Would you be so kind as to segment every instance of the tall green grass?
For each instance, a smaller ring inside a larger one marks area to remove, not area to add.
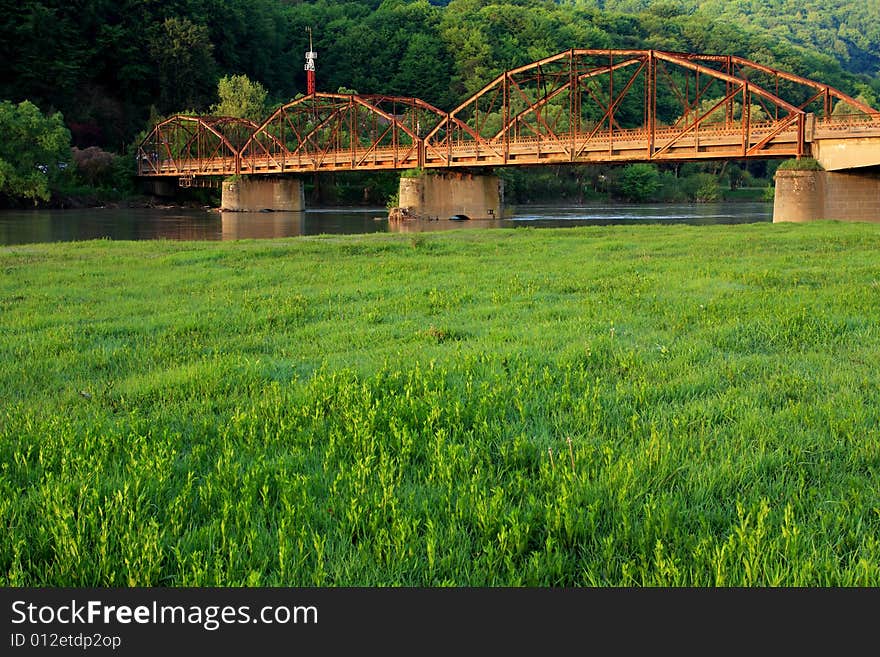
[[[0,535],[0,583],[7,586],[346,586],[350,585],[487,586],[875,586],[880,584],[880,408],[880,225],[821,222],[807,225],[621,226],[320,237],[231,243],[93,242],[5,247],[0,250]]]

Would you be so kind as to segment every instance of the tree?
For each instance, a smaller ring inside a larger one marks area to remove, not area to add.
[[[859,93],[855,98],[856,100],[872,107],[876,108],[878,104],[878,100],[873,90],[866,84],[858,84],[854,85]],[[864,116],[864,113],[844,101],[838,101],[835,105],[832,112],[832,116],[839,118],[850,116]]]
[[[204,107],[210,95],[209,89],[214,85],[216,64],[213,57],[213,46],[207,28],[188,19],[188,18],[168,18],[152,32],[149,45],[150,53],[158,64],[160,89],[160,107],[162,111],[177,111],[184,107],[200,109]]]
[[[117,156],[96,146],[80,149],[75,146],[72,150],[72,155],[77,175],[86,183],[93,187],[109,183],[114,172],[114,163]]]
[[[643,202],[651,199],[661,186],[660,175],[655,165],[646,163],[636,163],[625,166],[621,172],[617,187],[617,193],[626,200],[637,202]]]
[[[449,75],[452,65],[442,43],[434,35],[424,34],[413,34],[402,58],[397,72],[391,81],[392,91],[408,96],[416,96],[440,107],[454,107],[459,99],[451,96],[449,88]]]
[[[13,199],[29,199],[36,205],[39,200],[49,200],[53,183],[57,183],[71,160],[70,134],[59,112],[45,117],[38,107],[29,101],[23,101],[17,105],[4,100],[0,105],[0,134],[4,135],[0,142],[0,194]]]
[[[705,172],[699,172],[687,176],[682,182],[682,186],[689,199],[698,202],[714,202],[719,200],[721,196],[721,192],[717,177],[711,173]]]
[[[265,119],[267,90],[258,82],[252,81],[245,75],[233,75],[220,78],[217,87],[219,103],[212,106],[211,112],[219,116],[225,116],[249,119],[258,123]]]

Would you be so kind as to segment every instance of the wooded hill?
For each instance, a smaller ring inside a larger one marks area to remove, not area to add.
[[[413,95],[449,109],[504,70],[573,47],[617,48],[627,47],[735,54],[827,82],[873,103],[880,92],[880,11],[877,0],[853,3],[836,0],[661,0],[584,0],[535,2],[520,0],[383,0],[338,1],[256,0],[15,0],[0,0],[0,61],[4,62],[0,88],[0,100],[30,100],[47,113],[61,111],[78,147],[95,145],[121,152],[145,129],[152,117],[185,110],[205,112],[217,101],[217,80],[224,75],[243,74],[267,88],[270,104],[284,102],[305,91],[304,54],[308,47],[307,27],[312,27],[318,58],[318,89]]]

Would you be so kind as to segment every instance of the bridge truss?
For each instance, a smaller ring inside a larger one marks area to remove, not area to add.
[[[141,176],[201,176],[497,166],[548,164],[798,157],[809,154],[809,143],[819,135],[880,134],[880,115],[876,110],[828,85],[733,56],[678,53],[650,50],[572,49],[505,72],[449,113],[413,97],[314,93],[285,104],[259,125],[239,119],[176,116],[158,124],[138,149],[138,169]]]

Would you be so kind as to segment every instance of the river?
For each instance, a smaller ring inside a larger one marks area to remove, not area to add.
[[[625,205],[621,204],[584,205],[524,206],[509,209],[507,218],[493,220],[389,222],[385,208],[345,208],[309,209],[304,212],[234,213],[208,209],[135,209],[101,208],[66,210],[0,211],[0,245],[76,241],[95,239],[128,240],[223,240],[260,239],[325,234],[357,234],[379,232],[413,232],[484,227],[558,227],[586,225],[665,223],[710,224],[772,222],[772,203],[728,202],[711,204]]]

